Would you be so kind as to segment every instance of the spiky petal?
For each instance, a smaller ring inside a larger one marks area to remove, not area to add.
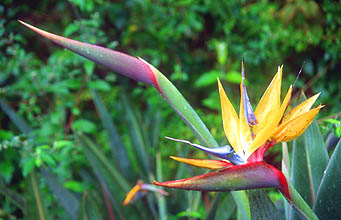
[[[203,151],[216,157],[223,159],[228,160],[235,164],[241,164],[246,163],[238,155],[234,154],[234,150],[228,145],[222,146],[223,147],[210,148],[196,144],[191,143],[190,141],[166,137],[167,139],[172,140],[177,142],[181,142],[193,146],[198,149]]]
[[[204,168],[215,170],[229,168],[227,167],[235,166],[234,164],[224,161],[220,160],[216,160],[200,159],[191,159],[172,156],[169,157],[177,161],[189,164],[195,166],[199,167]]]
[[[244,58],[242,61],[242,67],[241,71],[242,75],[241,86],[241,99],[243,104],[241,104],[241,107],[243,107],[244,113],[245,116],[249,125],[256,125],[258,122],[255,115],[250,102],[247,92],[245,84],[245,73],[244,62]]]

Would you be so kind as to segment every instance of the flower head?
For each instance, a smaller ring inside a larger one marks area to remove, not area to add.
[[[142,197],[148,192],[154,192],[159,193],[162,195],[168,195],[168,193],[166,191],[159,189],[154,186],[150,184],[146,184],[139,180],[135,186],[126,194],[126,197],[123,203],[124,207],[125,206]]]
[[[297,106],[287,113],[284,114],[288,107],[292,92],[292,86],[290,86],[282,103],[280,99],[281,93],[281,83],[283,66],[279,67],[276,74],[263,95],[255,110],[252,109],[244,82],[245,81],[244,66],[242,62],[242,78],[240,86],[240,90],[241,96],[239,113],[236,112],[228,98],[218,78],[218,85],[222,110],[223,127],[226,136],[231,146],[225,146],[217,148],[208,148],[197,144],[193,144],[188,141],[170,138],[169,139],[189,144],[223,160],[203,160],[171,157],[178,161],[201,167],[218,170],[218,171],[200,176],[182,180],[163,182],[165,183],[154,182],[154,184],[168,187],[199,190],[206,190],[217,191],[272,187],[278,188],[286,197],[290,199],[287,183],[283,174],[275,168],[263,162],[263,157],[266,151],[275,144],[279,142],[286,142],[294,139],[300,136],[310,124],[316,115],[323,106],[320,105],[315,108],[310,109],[320,94],[315,95]],[[269,178],[270,174],[274,178]]]

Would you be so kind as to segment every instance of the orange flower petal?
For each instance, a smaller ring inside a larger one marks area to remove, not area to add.
[[[319,93],[315,95],[306,100],[300,104],[298,105],[284,116],[283,121],[284,122],[288,121],[308,111],[315,102],[318,97],[319,97],[320,93]]]
[[[300,136],[306,129],[311,123],[319,111],[319,110],[324,106],[320,105],[319,106],[292,119],[281,124],[281,125],[277,127],[273,136],[271,138],[277,142],[285,142],[293,140]]]
[[[124,206],[128,205],[130,202],[135,196],[138,191],[140,191],[141,187],[141,183],[139,183],[133,187],[127,194],[125,199],[123,203]]]
[[[283,66],[278,68],[278,71],[260,101],[255,111],[256,117],[259,123],[252,128],[256,136],[253,141],[247,153],[247,157],[252,154],[255,150],[265,143],[271,136],[276,127],[280,121],[283,115],[280,110],[280,100],[281,82],[282,72]]]
[[[239,120],[237,115],[222,86],[218,78],[218,84],[221,103],[222,113],[223,125],[225,134],[229,142],[237,154],[238,152],[239,156],[244,154],[240,144],[239,133]]]
[[[271,116],[276,115],[276,114],[280,107],[280,100],[281,84],[282,72],[283,66],[279,67],[277,72],[261,99],[256,108],[255,113],[257,119],[259,123],[253,127],[253,132],[257,135],[258,132],[262,130],[268,125],[272,118],[268,117]]]
[[[189,164],[195,166],[210,169],[215,170],[229,167],[234,166],[233,164],[225,161],[220,160],[196,159],[180,158],[182,157],[169,156],[173,159],[177,161]]]

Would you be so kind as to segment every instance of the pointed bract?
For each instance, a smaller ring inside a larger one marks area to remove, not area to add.
[[[93,61],[104,66],[105,66],[111,70],[135,80],[144,82],[152,85],[156,87],[153,73],[149,67],[143,62],[136,58],[123,53],[102,47],[65,38],[42,30],[32,26],[22,21],[18,21],[32,30],[57,44]]]
[[[158,182],[154,181],[153,184],[165,187],[183,189],[189,190],[208,191],[229,191],[261,188],[274,187],[278,189],[289,198],[290,198],[287,181],[282,173],[274,167],[263,162],[257,162],[231,167],[223,170],[217,171],[202,175],[186,179],[172,181],[162,182]]]
[[[189,164],[195,166],[199,167],[204,168],[215,170],[226,168],[233,166],[236,166],[233,164],[225,161],[219,160],[214,160],[196,159],[192,159],[177,157],[171,156],[169,157],[177,161]]]

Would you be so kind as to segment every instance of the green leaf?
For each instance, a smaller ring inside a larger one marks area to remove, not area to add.
[[[206,215],[206,220],[216,219],[215,218],[218,208],[218,205],[221,198],[222,194],[221,192],[218,192],[214,197],[213,201],[208,212],[207,217]]]
[[[179,212],[176,216],[177,218],[188,217],[188,218],[190,217],[198,219],[202,219],[203,217],[201,213],[196,211],[181,211],[183,212]]]
[[[108,91],[110,90],[110,86],[106,81],[100,80],[95,80],[93,81],[89,81],[88,84],[89,88],[94,89],[100,91]]]
[[[92,122],[88,120],[84,119],[77,119],[79,120],[75,120],[72,124],[72,129],[76,131],[87,133],[91,133],[95,132],[97,128],[95,124]]]
[[[80,204],[79,200],[69,191],[64,188],[59,182],[56,176],[55,176],[46,169],[44,168],[40,168],[41,172],[45,180],[47,185],[59,202],[62,207],[68,212],[72,219],[77,219],[78,217],[79,208]]]
[[[68,181],[64,183],[64,187],[71,190],[75,192],[84,192],[85,189],[81,182],[77,181]]]
[[[40,155],[40,157],[42,160],[43,161],[49,165],[52,166],[56,166],[56,163],[52,157],[53,156],[51,156],[47,153],[46,152],[42,152]]]
[[[284,216],[282,215],[262,189],[259,189],[255,190],[248,190],[248,194],[250,202],[251,212],[251,219],[254,220],[261,220],[265,219],[270,220],[279,220],[283,219],[284,220]]]
[[[65,140],[61,140],[59,141],[55,141],[53,147],[57,149],[62,148],[68,145],[71,145],[72,143],[71,141]]]
[[[167,206],[165,196],[160,195],[160,193],[156,193],[155,196],[156,194],[158,204],[159,212],[159,219],[163,220],[167,220]],[[156,177],[157,181],[162,181],[163,177],[162,176],[162,168],[161,155],[159,151],[156,155]]]
[[[218,92],[213,92],[208,95],[210,96],[206,98],[202,101],[204,106],[208,107],[209,108],[219,111],[221,107],[220,105],[219,96]]]
[[[145,212],[137,205],[139,212],[134,212],[131,208],[127,207],[123,208],[121,204],[125,198],[125,194],[129,191],[131,186],[118,170],[116,168],[105,156],[100,150],[100,148],[93,143],[89,138],[84,135],[80,133],[75,134],[76,139],[82,147],[84,152],[88,159],[99,181],[104,187],[109,189],[110,193],[108,194],[112,203],[118,205],[114,205],[115,211],[118,215],[122,216],[121,212],[128,213],[134,217],[138,219],[138,214]]]
[[[87,75],[91,76],[89,75],[92,75],[95,67],[95,63],[88,60],[87,59],[84,63],[84,67],[87,74]],[[110,88],[110,87],[108,83],[105,87],[109,86],[109,90]]]
[[[20,130],[21,131],[27,135],[31,132],[31,129],[27,123],[11,108],[4,100],[0,99],[0,107],[7,115],[11,120]]]
[[[228,52],[227,45],[225,42],[219,41],[221,42],[216,42],[215,44],[216,50],[218,61],[218,62],[220,65],[224,65],[226,64],[227,56]]]
[[[62,83],[61,87],[66,87],[72,89],[80,89],[82,86],[82,80],[80,79],[69,79],[62,81]]]
[[[336,124],[334,125],[340,124],[340,121],[332,118],[330,118],[323,121],[331,124]]]
[[[94,144],[89,138],[84,135],[80,134],[79,132],[76,136],[77,141],[78,141],[83,148],[84,151],[86,155],[90,161],[93,167],[93,168],[97,170],[96,172],[102,176],[103,180],[110,180],[110,183],[114,181],[115,185],[119,186],[119,188],[125,192],[129,192],[129,184],[121,174],[110,162],[100,150],[99,147]]]
[[[162,74],[158,70],[151,66],[150,67],[156,76],[160,91],[160,92],[167,101],[191,129],[193,133],[199,140],[201,144],[210,147],[218,147],[217,143],[205,125],[200,118],[173,84]]]
[[[6,187],[6,186],[2,180],[0,178],[0,193],[10,200],[13,204],[14,204],[19,208],[24,211],[25,211],[26,207],[26,202],[23,196],[16,192]]]
[[[318,191],[314,208],[315,212],[321,220],[338,219],[341,215],[341,209],[340,211],[341,203],[341,163],[340,165],[341,157],[341,141],[340,139],[332,155],[325,172]]]
[[[41,194],[36,175],[34,171],[32,171],[26,179],[27,193],[26,202],[26,209],[25,216],[26,216],[28,220],[48,220],[47,211],[44,202],[43,203],[44,200]]]
[[[96,203],[87,192],[84,192],[80,207],[79,212],[79,220],[100,220],[104,219],[101,211]]]
[[[291,197],[293,202],[292,201],[290,212],[291,215],[289,219],[291,219],[294,217],[299,217],[300,220],[318,220],[317,216],[315,214],[311,208],[296,190],[291,184],[289,184],[289,188],[290,194]],[[292,215],[294,211],[295,209],[295,215]]]
[[[28,157],[24,159],[21,162],[22,170],[24,178],[25,177],[34,169],[35,165],[35,158],[33,157]]]
[[[0,178],[4,178],[5,182],[8,183],[9,183],[12,177],[15,170],[13,163],[10,161],[4,160],[0,162],[1,177]]]
[[[110,115],[103,103],[101,99],[95,90],[91,90],[93,98],[94,103],[99,114],[103,125],[109,137],[109,143],[111,147],[112,154],[115,161],[119,167],[122,172],[127,176],[131,175],[129,174],[131,169],[131,167],[127,154],[123,145],[120,137]]]
[[[238,211],[239,209],[243,220],[247,220],[251,219],[251,213],[249,201],[245,191],[232,191],[231,193],[237,205],[238,209]]]
[[[233,70],[229,72],[226,75],[226,80],[229,82],[236,84],[240,84],[241,82],[241,74],[238,72]]]
[[[222,75],[221,74],[220,71],[215,70],[211,70],[211,71],[201,74],[199,78],[195,81],[194,86],[199,88],[202,87],[203,87],[218,83],[217,82],[217,78]]]
[[[222,198],[217,210],[217,212],[215,218],[216,220],[225,219],[230,219],[232,216],[236,211],[236,204],[233,198],[231,193],[230,193],[225,192],[221,194],[223,198]]]
[[[77,24],[71,23],[73,24],[70,24],[65,28],[64,33],[65,36],[69,36],[73,34],[75,32],[79,30],[79,25]]]
[[[4,130],[0,129],[0,139],[5,140],[10,140],[14,135],[14,133],[13,132],[8,130]]]
[[[126,95],[122,92],[121,96],[121,100],[124,106],[126,119],[130,134],[132,143],[134,147],[133,148],[134,151],[137,158],[143,169],[142,170],[147,178],[150,174],[150,167],[149,165],[151,161],[148,155],[148,151],[147,146],[149,146],[150,145],[145,142],[147,142],[143,129],[141,120],[138,118],[137,113],[132,106]],[[151,179],[147,180],[151,182]]]

